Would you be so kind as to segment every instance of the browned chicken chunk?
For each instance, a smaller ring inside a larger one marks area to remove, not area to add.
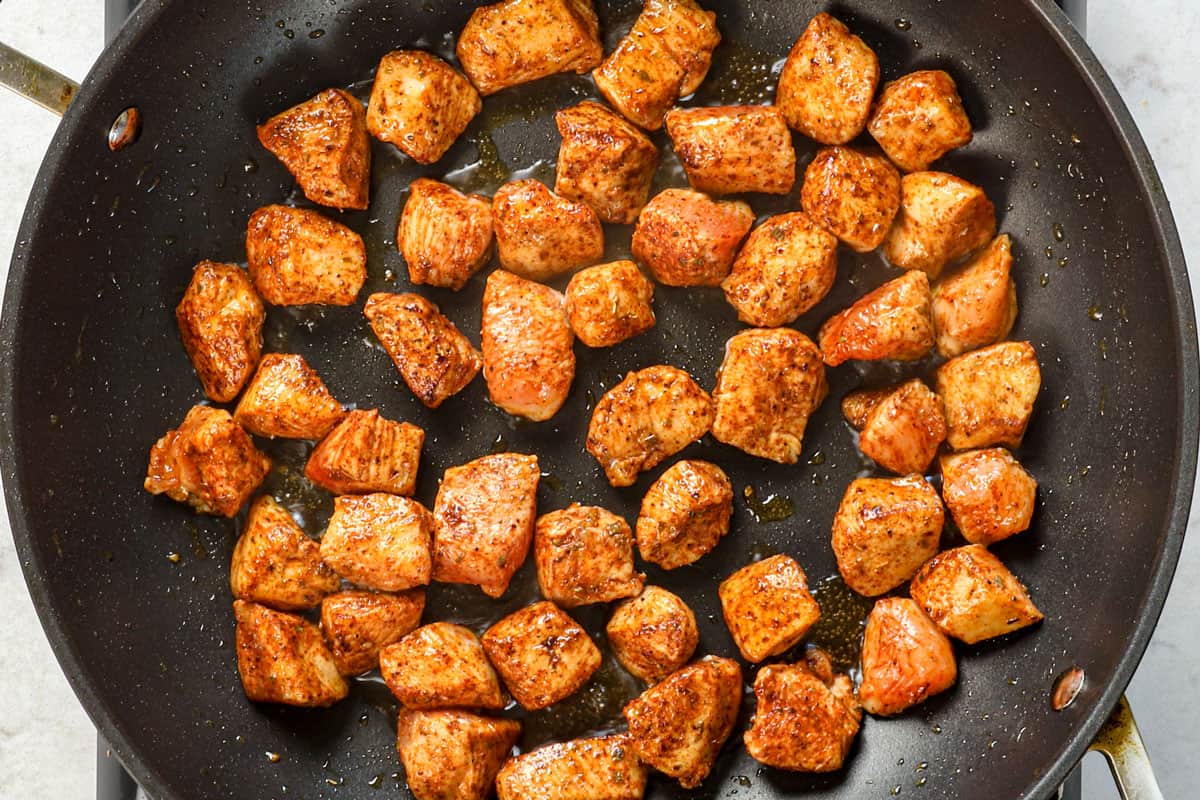
[[[262,350],[262,329],[265,318],[264,308],[246,271],[234,265],[203,261],[196,266],[190,283],[176,310],[176,316],[184,346],[209,399],[221,403],[230,402],[237,396],[257,365]]]
[[[271,353],[263,356],[252,379],[235,410],[234,419],[252,433],[266,437],[302,438],[315,440],[323,437],[346,415],[343,407],[332,395],[317,373],[300,355]]]
[[[957,667],[951,643],[915,601],[908,598],[888,597],[877,601],[868,618],[862,648],[862,679],[858,694],[863,709],[872,714],[886,716],[897,714],[953,686],[957,678]]]
[[[1006,449],[994,448],[942,456],[941,467],[943,479],[942,492],[945,503],[964,538],[974,544],[990,545],[1028,529],[1035,509],[1037,482]]]
[[[843,410],[849,418],[855,415],[855,409],[870,404],[859,417],[850,419],[853,426],[859,429],[859,447],[862,453],[888,471],[903,475],[924,472],[933,460],[941,443],[946,438],[946,427],[940,398],[918,379],[882,391],[856,392],[843,399]]]
[[[321,539],[320,550],[325,562],[344,578],[364,587],[386,591],[399,591],[428,584],[431,576],[432,560],[430,551],[433,522],[431,514],[417,502],[407,498],[381,493],[359,496],[343,496],[335,498],[335,510]]]
[[[340,582],[335,572],[321,560],[319,544],[307,536],[287,511],[270,496],[263,495],[252,504],[242,533],[233,551],[230,572],[230,587],[235,598],[262,604],[284,611],[307,609],[317,605],[325,595],[338,589]]]
[[[659,150],[643,132],[620,116],[599,103],[585,101],[577,105],[558,111],[554,117],[562,139],[558,155],[554,192],[559,196],[586,204],[593,209],[603,223],[632,224],[647,201],[652,180],[659,162]]]
[[[497,772],[521,736],[521,724],[516,720],[492,718],[463,711],[449,710],[424,711],[402,709],[399,713],[397,747],[409,789],[416,800],[485,800],[491,794]]]
[[[838,674],[828,681],[815,673],[804,663],[767,665],[758,672],[754,684],[757,706],[749,729],[743,736],[750,757],[768,766],[788,771],[821,773],[840,770],[860,728],[861,716],[852,681],[846,675]]]
[[[441,158],[482,108],[481,100],[473,85],[461,73],[437,56],[417,50],[398,50],[386,54],[379,63],[368,104],[366,123],[368,131],[376,138],[392,144],[419,164],[432,164]]]
[[[725,622],[743,658],[752,663],[783,653],[797,644],[820,618],[821,609],[809,590],[806,575],[798,563],[788,555],[776,555],[748,565],[733,573],[720,584],[719,595]]]
[[[755,217],[749,205],[740,201],[715,201],[702,193],[680,189],[668,189],[653,197],[638,217],[631,244],[633,256],[648,268],[659,282],[671,286],[715,286],[720,284],[729,273],[740,244],[752,227]]]
[[[692,656],[699,642],[699,635],[695,615],[682,599],[667,590],[654,586],[646,586],[640,595],[617,605],[606,627],[606,637],[617,659],[628,672],[647,683],[657,683],[685,665]]]
[[[544,281],[601,259],[604,251],[603,232],[598,215],[588,205],[556,195],[537,179],[526,179],[505,184],[497,191],[493,201],[493,216],[499,261],[504,268],[526,279]]]
[[[633,554],[634,538],[629,525],[624,519],[602,508],[591,506],[582,506],[576,503],[565,509],[545,514],[537,520],[534,541],[534,555],[541,594],[547,599],[565,608],[588,604],[608,602],[637,595],[643,588],[645,576],[635,571]]]
[[[601,653],[585,631],[568,615],[549,601],[541,601],[512,613],[492,625],[482,636],[484,649],[515,700],[528,711],[540,710],[568,697],[584,686],[601,664]]]
[[[487,261],[492,250],[493,232],[492,204],[490,199],[477,195],[466,195],[443,183],[425,178],[418,178],[409,185],[409,195],[398,223],[397,236],[398,247],[408,267],[409,277],[412,283],[448,288],[458,292]]]
[[[906,173],[924,170],[948,152],[969,143],[972,138],[971,124],[965,112],[954,81],[946,72],[939,70],[926,70],[911,73],[886,84],[879,96],[868,124],[867,129],[891,160]]]
[[[339,672],[317,626],[298,615],[273,610],[265,606],[241,600],[234,600],[238,667],[245,694],[249,700],[309,707],[327,707],[346,697],[349,687]]]
[[[682,460],[672,465],[653,483],[643,499],[636,526],[638,548],[642,558],[665,569],[673,569],[693,563],[716,547],[722,537],[728,533],[733,507],[732,485],[723,470],[714,464],[697,460]]]
[[[690,96],[698,89],[706,76],[711,64],[713,51],[722,39],[716,24],[717,14],[703,8],[692,0],[644,0],[642,11],[632,29],[646,32],[658,38],[684,71],[683,81],[679,89],[679,96]]]
[[[278,205],[268,205],[256,210],[249,220],[245,245],[249,273],[259,294],[266,302],[276,305],[322,304],[343,306],[353,304],[367,276],[365,248],[361,237],[351,229],[310,210]]]
[[[820,225],[856,252],[870,252],[882,243],[891,227],[900,205],[900,177],[895,168],[884,158],[849,147],[837,146],[820,149],[806,168],[801,194],[802,208]]]
[[[1017,299],[1015,283],[1011,276],[1012,265],[1011,244],[1008,235],[1001,235],[960,270],[940,281],[933,289],[932,312],[938,351],[948,359],[974,349],[1003,340],[1010,332],[1017,314]]]
[[[502,710],[505,702],[496,673],[489,662],[478,637],[466,627],[446,622],[436,622],[418,628],[400,640],[383,648],[379,656],[381,676],[393,694],[406,708],[423,709],[457,707]]]
[[[689,182],[693,189],[715,195],[753,192],[775,194],[789,194],[795,181],[796,159],[790,132],[780,110],[774,106],[742,105],[721,107],[676,108],[666,114],[665,123],[675,151],[685,169]]]
[[[932,298],[927,275],[919,270],[910,270],[863,296],[852,305],[828,319],[820,328],[819,341],[825,363],[832,367],[850,360],[888,360],[908,361],[920,359],[932,349],[935,337],[931,313]]]
[[[946,440],[954,450],[963,450],[999,445],[1011,448],[1019,446],[1026,430],[1041,383],[1040,368],[1032,345],[1027,342],[1004,342],[957,357],[945,363],[937,372],[937,391],[943,400],[948,431]]]
[[[358,675],[378,667],[380,653],[383,648],[401,639],[419,625],[425,602],[424,589],[414,589],[399,593],[387,593],[358,590],[349,590],[326,596],[321,603],[321,628],[329,644],[336,665],[340,673],[347,676]]]
[[[993,205],[980,187],[944,172],[921,171],[905,175],[901,181],[901,203],[899,211],[884,243],[884,254],[893,265],[902,269],[921,269],[932,279],[936,279],[946,265],[952,263],[987,244],[996,232],[996,217]]]
[[[615,734],[593,738],[579,739],[543,746],[509,760],[497,775],[496,786],[499,800],[642,800],[647,780],[647,771],[631,749],[628,734]]]
[[[409,423],[392,421],[381,417],[376,409],[349,411],[343,419],[312,451],[305,468],[305,474],[308,479],[335,494],[360,494],[380,492],[409,497],[414,493],[420,457],[425,435],[422,429]]]
[[[612,346],[642,333],[653,327],[656,321],[652,305],[654,289],[653,284],[632,261],[622,260],[583,269],[571,278],[565,293],[567,314],[574,333],[586,346],[595,348]]]

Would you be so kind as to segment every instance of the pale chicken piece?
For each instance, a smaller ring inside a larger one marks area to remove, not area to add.
[[[235,599],[233,606],[236,623],[236,645],[239,674],[248,700],[308,707],[327,707],[345,698],[350,688],[339,672],[317,626],[298,615],[274,610],[262,605]]]
[[[646,586],[641,594],[617,605],[606,627],[606,637],[618,661],[631,674],[649,684],[657,683],[685,665],[691,658],[699,642],[699,634],[694,613],[681,598],[665,589],[655,586]]]
[[[513,575],[525,560],[533,537],[536,512],[536,494],[540,473],[536,456],[509,453],[489,455],[446,470],[437,493],[434,510],[433,579],[439,582],[477,584],[490,598],[504,595]]]
[[[368,206],[370,175],[370,149],[365,110],[361,102],[347,91],[340,89],[328,89],[314,97],[275,116],[257,128],[258,139],[265,148],[278,158],[293,176],[307,198],[315,203],[339,209],[365,210]]]
[[[478,637],[470,630],[462,626],[446,622],[435,622],[416,629],[398,641],[383,648],[378,656],[381,676],[392,693],[407,709],[431,709],[455,707],[501,710],[505,704],[498,677],[488,660]]]
[[[979,253],[960,270],[944,278],[933,287],[932,314],[938,351],[948,359],[971,350],[1001,341],[1009,334],[1015,321],[1018,307],[1015,283],[1011,275],[1012,265],[1011,242],[1007,234],[995,238],[988,247]]]
[[[398,720],[397,749],[409,790],[416,800],[485,800],[491,794],[497,773],[521,736],[521,723],[515,720],[495,718],[454,710],[425,711],[401,709]]]
[[[497,775],[496,786],[499,800],[642,800],[646,788],[647,770],[632,751],[628,734],[616,734],[607,736],[572,740],[543,746],[508,760]]]
[[[780,110],[774,106],[742,105],[717,107],[676,108],[666,114],[665,123],[675,151],[685,170],[692,189],[715,195],[747,193],[789,194],[795,181],[796,158],[789,129]]]
[[[836,145],[845,144],[859,135],[866,125],[880,74],[878,60],[873,50],[836,18],[824,12],[815,15],[791,50],[781,71],[775,101],[791,128],[823,144]]]
[[[751,232],[733,264],[731,274],[720,284],[727,300],[736,310],[740,321],[756,327],[772,327],[790,324],[821,301],[833,286],[837,269],[837,239],[819,227],[803,212],[791,212],[770,217]]]
[[[377,69],[367,109],[366,125],[369,132],[379,140],[391,143],[419,164],[432,164],[441,158],[482,108],[482,102],[474,87],[464,75],[436,55],[416,50],[397,50],[383,56]]]
[[[1000,636],[1040,622],[1044,616],[1033,603],[1025,587],[1004,565],[999,559],[982,545],[973,544],[944,551],[929,561],[914,578],[910,587],[910,594],[944,633],[969,644]]]
[[[1029,422],[1041,384],[1041,374],[1034,348],[1027,342],[1005,342],[959,356],[943,364],[937,371],[936,382],[937,391],[943,401],[947,426],[947,441],[954,450],[966,450],[999,445],[1011,448],[1019,446]]]
[[[566,401],[575,375],[574,336],[567,317],[565,296],[549,287],[502,270],[495,270],[489,275],[483,296],[482,322],[481,326],[483,371],[491,401],[507,413],[534,421],[545,421],[554,416]]]
[[[238,394],[253,372],[260,358],[265,310],[247,272],[234,265],[203,261],[195,267],[191,281],[175,312],[184,346],[208,398],[219,403],[231,402]]]
[[[256,448],[251,438],[225,410],[198,405],[191,409],[178,429],[170,430],[154,444],[151,450],[144,488],[152,494],[165,494],[173,500],[187,503],[200,513],[234,517],[261,483],[272,465],[270,459]]]
[[[743,657],[752,664],[783,653],[799,643],[821,616],[821,609],[809,590],[805,572],[793,558],[779,554],[745,566],[726,578],[719,586],[719,596],[725,623]]]
[[[249,220],[245,245],[249,273],[260,296],[271,305],[321,304],[343,306],[353,304],[367,276],[365,247],[360,236],[349,228],[314,211],[279,205],[268,205],[256,210]]]
[[[588,205],[558,196],[537,179],[526,179],[502,185],[493,198],[493,216],[498,255],[501,265],[512,273],[529,280],[544,281],[599,260],[604,252],[603,230],[596,212]]]
[[[577,105],[557,111],[555,121],[562,139],[558,155],[554,192],[563,198],[584,203],[594,210],[602,223],[632,224],[647,201],[652,181],[660,159],[658,149],[643,132],[616,113],[595,101],[585,101]]]
[[[487,263],[492,250],[493,236],[492,201],[477,194],[467,195],[446,184],[426,178],[418,178],[409,185],[409,193],[397,227],[397,246],[407,265],[411,282],[459,291],[475,273]]]
[[[684,371],[670,366],[658,365],[627,374],[625,378],[601,397],[594,408],[585,444],[587,451],[597,459],[611,485],[619,487],[632,485],[640,472],[650,469],[705,435],[710,429],[713,418],[713,402],[709,395]]]
[[[380,492],[410,497],[415,491],[418,468],[425,435],[421,428],[406,422],[397,422],[383,418],[376,409],[365,410],[357,409],[349,412],[313,450],[306,464],[305,475],[309,480],[335,494],[361,494]]]
[[[634,596],[643,590],[645,576],[635,570],[633,553],[634,541],[632,529],[624,519],[602,508],[574,503],[566,509],[547,513],[537,520],[534,538],[534,555],[539,585],[543,597],[565,608],[588,604],[603,603]]]
[[[941,399],[917,378],[883,391],[855,392],[843,399],[843,411],[859,431],[859,449],[886,470],[902,475],[924,472],[932,462],[946,436],[946,428]],[[867,405],[870,409],[856,413],[857,409]]]
[[[1028,529],[1035,509],[1037,482],[1009,452],[1001,447],[942,456],[941,461],[943,499],[962,535],[968,542],[987,546]]]
[[[595,348],[612,346],[647,331],[655,325],[656,320],[652,305],[654,285],[632,261],[622,260],[583,269],[572,277],[565,292],[567,314],[574,333],[586,346]]]
[[[321,627],[340,673],[346,676],[358,675],[378,667],[380,653],[383,648],[399,640],[418,627],[425,603],[424,589],[413,589],[398,593],[387,593],[358,590],[348,590],[326,596],[321,602]]]
[[[633,26],[633,30],[644,31],[658,38],[684,70],[683,81],[679,88],[679,96],[689,96],[698,89],[706,76],[711,64],[713,51],[722,39],[716,24],[717,14],[703,8],[692,0],[645,0],[641,13]]]
[[[492,625],[482,636],[483,648],[515,700],[529,712],[543,709],[572,695],[586,684],[601,664],[602,658],[600,651],[585,631],[577,622],[551,602],[541,601],[512,613]]]
[[[801,194],[801,207],[812,219],[856,252],[868,252],[878,247],[886,237],[900,206],[901,176],[887,159],[850,147],[836,146],[820,149],[806,168]]]
[[[732,485],[723,470],[714,464],[697,460],[682,460],[672,465],[653,483],[643,499],[636,525],[637,545],[643,559],[669,570],[693,563],[712,550],[728,532],[733,509]]]
[[[759,670],[754,685],[757,705],[750,727],[743,736],[750,757],[768,766],[794,772],[824,773],[840,770],[860,729],[861,713],[852,682],[846,675],[820,676],[805,663],[768,665]]]
[[[885,85],[875,104],[867,129],[891,160],[905,172],[921,171],[950,151],[967,144],[972,140],[972,128],[952,77],[942,70],[925,70],[910,73]]]
[[[263,356],[254,375],[236,407],[233,418],[250,432],[260,436],[308,439],[315,440],[323,438],[345,415],[343,407],[332,395],[317,373],[301,355],[272,353]]]
[[[437,408],[447,399],[464,389],[477,375],[482,365],[482,356],[465,335],[441,311],[436,304],[414,293],[395,294],[377,293],[371,295],[363,309],[373,331],[387,352],[408,387],[423,404],[430,408]]]
[[[643,762],[674,779],[684,788],[695,789],[708,775],[722,746],[733,730],[740,706],[742,690],[742,670],[736,662],[725,658],[706,656],[651,687],[625,706],[623,715],[628,725],[632,749]]]
[[[716,410],[712,431],[714,438],[752,455],[786,464],[797,463],[808,420],[828,394],[828,386],[819,350],[805,335],[789,328],[747,329],[729,338],[713,394]]]
[[[905,583],[931,558],[937,553],[944,521],[944,509],[936,490],[921,476],[889,479],[861,477],[850,484],[833,519],[832,546],[840,573],[848,586],[857,593],[869,597],[877,596]]]
[[[287,511],[271,497],[263,495],[252,504],[242,533],[233,550],[230,571],[230,585],[234,597],[286,611],[302,610],[316,606],[326,594],[336,591],[340,584],[338,576],[321,558],[319,544],[307,536]]]
[[[590,0],[506,0],[500,3],[476,8],[457,39],[456,54],[464,70],[482,95],[487,96],[506,88],[562,72],[584,73],[599,65],[603,56],[603,47],[599,37],[599,22]]]
[[[915,601],[908,598],[888,597],[877,601],[868,618],[862,646],[862,680],[859,689],[859,699],[864,710],[874,715],[887,716],[898,714],[953,686],[957,678],[957,667],[952,644]]]
[[[753,225],[755,216],[749,205],[741,201],[716,201],[702,193],[683,189],[667,189],[657,195],[642,209],[633,232],[631,246],[634,258],[646,266],[660,283],[672,286],[715,286],[720,284],[729,273],[741,243]]]
[[[322,537],[320,547],[322,557],[339,575],[358,585],[384,591],[399,591],[429,584],[432,569],[431,542],[433,519],[429,511],[412,499],[381,493],[359,496],[342,496],[335,498],[334,512]]]
[[[871,361],[876,360],[912,361],[923,357],[933,348],[935,336],[931,314],[932,298],[927,274],[919,270],[911,270],[868,293],[847,308],[831,317],[822,326],[818,336],[825,364],[834,367],[851,360]]]
[[[994,206],[980,187],[944,172],[922,171],[905,175],[901,181],[901,202],[899,211],[883,245],[885,254],[890,263],[902,269],[921,269],[933,280],[940,275],[944,267],[979,249],[992,240],[996,230],[996,218]]]

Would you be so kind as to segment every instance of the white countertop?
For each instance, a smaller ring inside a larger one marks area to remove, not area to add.
[[[1190,0],[1091,0],[1087,37],[1124,96],[1155,158],[1174,210],[1191,267],[1193,294],[1200,299],[1200,163],[1194,142],[1200,123],[1200,64],[1194,45],[1200,38],[1200,17]],[[6,683],[0,695],[0,798],[94,798],[95,732],[57,666],[32,608],[14,551],[6,515],[0,513],[0,596],[7,610],[0,632],[0,672]],[[1200,721],[1195,712],[1200,676],[1200,639],[1194,632],[1200,613],[1200,515],[1194,512],[1176,579],[1156,634],[1128,692],[1167,798],[1195,796],[1193,759],[1200,750]],[[57,3],[51,13],[43,0],[9,0],[0,5],[0,40],[48,63],[76,79],[82,79],[103,45],[102,3]],[[4,279],[21,215],[39,164],[58,122],[54,116],[0,89],[0,119],[6,120],[5,155],[0,176],[0,286]],[[1087,762],[1084,796],[1090,800],[1117,796],[1092,755]]]

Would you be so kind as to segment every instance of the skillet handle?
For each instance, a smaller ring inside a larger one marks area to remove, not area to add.
[[[1108,762],[1120,794],[1123,800],[1163,800],[1163,796],[1154,775],[1150,759],[1126,698],[1122,696],[1111,714],[1088,749],[1102,753]]]
[[[66,76],[0,42],[0,84],[60,116],[64,114],[68,106],[79,89],[79,85]]]

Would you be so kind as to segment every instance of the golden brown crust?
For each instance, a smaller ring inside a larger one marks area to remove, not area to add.
[[[795,646],[821,617],[820,607],[810,592],[804,571],[794,559],[785,555],[775,555],[743,567],[724,580],[719,587],[719,596],[725,623],[743,658],[753,663],[784,652]]]
[[[555,195],[539,180],[527,179],[508,183],[500,187],[493,199],[493,218],[499,260],[504,269],[529,280],[544,281],[599,260],[604,252],[603,230],[597,214],[588,205]]]
[[[347,676],[361,674],[378,667],[380,650],[405,636],[419,625],[425,602],[424,589],[413,589],[399,593],[387,593],[357,590],[347,590],[326,596],[321,602],[321,627],[340,673]]]
[[[265,301],[274,305],[322,304],[343,306],[353,304],[367,276],[365,247],[360,236],[352,230],[311,210],[279,205],[269,205],[258,209],[251,216],[247,227],[246,248],[248,271],[258,292]]]
[[[266,437],[279,437],[317,440],[325,436],[345,415],[342,405],[334,398],[317,373],[300,355],[271,353],[262,357],[253,378],[234,411],[234,419],[252,433]]]
[[[601,653],[585,631],[567,614],[548,601],[542,601],[514,612],[495,623],[482,636],[483,647],[515,700],[528,711],[543,709],[570,696],[584,686],[601,664]]]
[[[498,677],[488,660],[478,637],[470,630],[462,626],[446,622],[435,622],[418,628],[398,641],[383,648],[379,657],[381,676],[394,696],[408,709],[467,708],[502,710],[505,704]]]
[[[555,119],[562,141],[558,155],[554,193],[566,199],[585,203],[593,209],[603,223],[632,224],[648,199],[651,183],[660,159],[658,149],[643,132],[617,114],[597,102],[585,101],[577,105],[557,111]]]
[[[628,733],[600,737],[579,739],[542,746],[508,760],[496,777],[498,800],[641,800],[645,791],[648,771],[631,750]]]
[[[748,193],[789,194],[795,181],[796,159],[790,132],[781,112],[775,106],[744,105],[717,107],[677,108],[666,113],[665,123],[675,151],[687,174],[692,189],[714,195]]]
[[[994,207],[981,188],[947,173],[923,171],[905,175],[901,181],[901,203],[899,211],[883,245],[885,254],[890,263],[902,269],[922,269],[934,280],[940,275],[944,267],[979,249],[989,242],[995,234],[996,220]]]
[[[642,502],[636,525],[638,549],[643,559],[669,570],[693,563],[712,550],[728,532],[733,509],[732,485],[723,470],[715,464],[697,460],[681,460],[672,465],[652,484]]]
[[[265,318],[265,310],[246,271],[234,265],[203,261],[195,267],[190,283],[175,312],[183,343],[207,396],[215,402],[230,402],[237,396],[257,365],[262,349],[262,329]]]
[[[257,702],[269,702],[308,707],[323,707],[332,705],[347,696],[349,687],[338,671],[317,627],[300,616],[273,610],[257,604],[235,599],[233,606],[236,623],[236,646],[239,672],[247,699]]]
[[[937,392],[943,398],[947,428],[947,441],[954,450],[963,450],[999,445],[1014,449],[1021,443],[1041,386],[1041,374],[1034,348],[1027,342],[1004,342],[959,356],[943,364],[937,372]]]
[[[897,714],[951,687],[957,679],[957,668],[952,644],[914,600],[908,598],[888,597],[877,601],[868,618],[862,648],[862,679],[859,691],[860,703],[868,713],[884,716]]]
[[[409,193],[397,229],[397,245],[408,267],[411,283],[460,290],[475,273],[486,264],[491,253],[493,238],[492,204],[490,199],[479,195],[466,195],[446,184],[426,178],[418,178],[409,185]]]
[[[535,522],[534,553],[539,586],[544,597],[565,609],[587,604],[604,603],[637,595],[644,585],[645,576],[636,572],[634,567],[632,530],[624,519],[602,508],[576,504],[544,515]]]
[[[801,194],[802,208],[813,220],[856,252],[868,252],[875,249],[884,241],[900,206],[900,175],[887,159],[850,147],[836,146],[820,149],[806,168]]]
[[[824,362],[832,367],[850,360],[892,360],[909,361],[921,358],[932,349],[935,339],[931,312],[932,298],[927,275],[919,270],[911,270],[863,296],[849,307],[829,318],[820,329],[819,340]]]
[[[843,409],[870,405],[860,422],[859,447],[862,453],[886,470],[902,475],[924,472],[931,463],[947,433],[941,399],[918,379],[913,379],[888,390],[867,392],[869,400],[851,395],[843,400]]]
[[[775,768],[799,772],[832,772],[841,768],[860,727],[861,715],[850,678],[840,674],[827,681],[818,676],[804,663],[791,664],[771,664],[759,670],[754,685],[757,705],[750,729],[743,735],[747,750],[754,760]]]
[[[973,349],[986,346],[1004,339],[1010,332],[1017,314],[1016,286],[1012,276],[1011,242],[1005,233],[995,239],[960,270],[940,281],[932,291],[932,317],[936,333],[938,352],[949,359]]]
[[[906,173],[924,170],[948,152],[972,141],[972,129],[953,78],[942,70],[927,70],[910,73],[886,84],[878,96],[867,129],[892,161]]]
[[[642,210],[633,233],[631,247],[634,258],[649,269],[659,282],[673,286],[718,286],[729,273],[739,246],[754,223],[754,213],[746,203],[739,201],[716,201],[701,193],[689,190],[667,189],[654,197]]]
[[[464,711],[446,710],[424,711],[401,709],[398,720],[397,748],[408,786],[416,800],[485,800],[491,792],[497,772],[521,736],[521,724],[515,720],[486,717]]]
[[[432,569],[431,546],[433,519],[429,511],[414,500],[381,493],[359,496],[343,496],[335,498],[335,510],[322,537],[320,547],[322,557],[339,575],[360,586],[385,591],[399,591],[429,584]]]
[[[230,571],[230,587],[235,598],[258,603],[287,612],[315,607],[327,593],[336,591],[340,584],[338,576],[321,558],[319,544],[305,533],[286,510],[268,495],[262,495],[252,504],[242,532],[233,550]]]
[[[437,56],[417,50],[398,50],[386,54],[379,63],[368,105],[366,121],[367,129],[374,137],[394,145],[419,164],[432,164],[441,158],[482,108],[481,98],[466,77]]]
[[[1035,509],[1037,482],[1008,451],[1000,447],[942,456],[941,465],[943,480],[942,493],[947,507],[964,538],[972,544],[990,545],[1028,529]]]
[[[363,494],[373,492],[385,492],[396,495],[409,496],[414,493],[420,457],[425,435],[423,430],[406,422],[395,422],[381,417],[376,409],[350,411],[311,452],[304,472],[308,479],[335,494]]]
[[[571,279],[565,292],[567,313],[572,329],[581,342],[590,348],[609,347],[645,332],[654,326],[656,320],[652,305],[654,286],[633,261],[623,260],[589,267],[575,274]]]
[[[684,666],[692,656],[699,642],[699,634],[694,614],[682,599],[667,590],[654,586],[646,586],[638,596],[622,602],[617,605],[606,627],[606,636],[616,658],[628,672],[647,683],[656,683]]]

